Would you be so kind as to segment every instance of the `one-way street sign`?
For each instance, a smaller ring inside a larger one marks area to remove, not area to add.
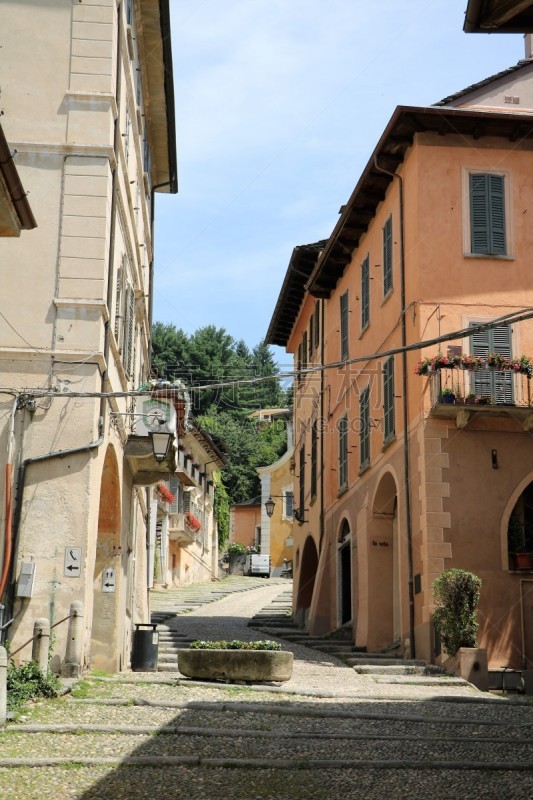
[[[79,577],[81,573],[82,553],[82,547],[65,547],[64,570],[64,575],[68,577]]]
[[[116,592],[116,570],[112,568],[105,568],[103,572],[102,581],[102,592]]]

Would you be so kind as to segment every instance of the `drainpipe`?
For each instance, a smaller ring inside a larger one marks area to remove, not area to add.
[[[411,509],[410,476],[409,440],[408,431],[408,389],[407,366],[407,353],[405,349],[407,344],[406,323],[405,257],[404,252],[404,204],[403,181],[401,175],[388,171],[378,165],[376,156],[374,156],[374,166],[379,171],[397,179],[399,183],[400,249],[401,303],[401,327],[402,359],[403,423],[404,432],[403,451],[405,490],[406,520],[408,571],[409,621],[409,630],[412,658],[416,658],[415,638],[413,564],[413,555]]]
[[[0,598],[2,598],[7,581],[11,561],[12,547],[12,471],[14,447],[14,433],[15,415],[19,405],[19,397],[14,400],[10,414],[8,427],[7,444],[7,452],[5,472],[5,509],[4,532],[4,549],[2,569],[0,577]]]
[[[320,410],[321,424],[320,447],[320,516],[319,521],[320,527],[319,550],[319,556],[322,549],[325,530],[324,499],[324,430],[325,408],[325,369],[320,369]],[[325,303],[323,299],[320,299],[321,337],[321,366],[324,366],[325,352],[325,334],[324,330],[325,320]]]

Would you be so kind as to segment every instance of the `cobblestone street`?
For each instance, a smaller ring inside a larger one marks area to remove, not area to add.
[[[127,673],[112,677],[90,675],[62,698],[33,705],[0,735],[0,799],[111,800],[146,798],[202,800],[333,800],[337,798],[446,798],[458,794],[476,800],[533,797],[533,705],[523,700],[489,697],[462,683],[408,679],[389,683],[370,675],[360,675],[332,655],[283,640],[283,648],[294,652],[294,676],[279,688],[200,683],[186,679],[177,672]],[[288,582],[239,579],[215,588],[231,590],[227,597],[214,599],[212,586],[154,596],[154,604],[160,611],[175,612],[160,626],[188,637],[210,639],[259,639],[267,636],[247,624],[252,616],[270,605],[288,589]]]

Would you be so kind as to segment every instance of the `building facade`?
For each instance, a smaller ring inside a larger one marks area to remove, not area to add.
[[[327,243],[295,249],[267,336],[269,343],[282,344],[295,355],[295,462],[303,521],[294,527],[295,611],[313,632],[329,632],[345,626],[353,628],[353,641],[369,650],[392,649],[434,661],[440,652],[433,625],[432,581],[445,569],[459,566],[482,578],[478,641],[488,652],[490,667],[533,668],[533,561],[517,561],[517,553],[533,545],[529,508],[532,489],[530,359],[533,354],[532,287],[528,262],[532,235],[526,212],[531,194],[529,165],[533,143],[533,62],[528,61],[454,95],[431,108],[397,107]],[[309,261],[308,275],[293,266],[305,253]],[[319,320],[316,351],[309,350],[310,339],[315,337]]]
[[[72,602],[83,604],[83,663],[112,671],[129,666],[132,624],[148,620],[147,534],[150,502],[146,487],[173,469],[173,451],[159,463],[141,443],[127,453],[128,443],[144,410],[130,393],[145,383],[150,367],[151,297],[154,265],[153,226],[155,192],[177,191],[172,72],[168,3],[149,0],[106,0],[23,2],[5,0],[2,5],[3,44],[0,59],[5,127],[22,181],[29,190],[39,228],[15,244],[4,240],[0,246],[6,270],[0,360],[2,386],[0,448],[7,456],[6,481],[1,490],[6,509],[1,533],[3,618],[13,649],[31,636],[34,619],[45,616],[53,623],[67,616]],[[57,627],[52,666],[60,669],[66,646],[66,624]]]

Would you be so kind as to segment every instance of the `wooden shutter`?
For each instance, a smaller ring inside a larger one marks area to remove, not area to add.
[[[497,403],[513,403],[512,373],[488,369],[486,370],[478,370],[473,373],[474,390],[477,396],[484,397],[490,397]],[[487,331],[479,331],[472,334],[471,338],[473,355],[485,357],[490,353],[496,353],[508,358],[512,357],[511,338],[511,328],[507,324]],[[471,323],[472,327],[482,323]]]
[[[309,334],[308,338],[309,350],[309,361],[311,361],[314,348],[314,314],[312,314],[310,318],[309,327]]]
[[[305,448],[301,447],[299,451],[299,512],[302,520],[304,516],[305,484]]]
[[[312,423],[311,436],[311,496],[315,498],[317,490],[317,441],[318,437],[317,432],[317,423],[316,421]]]
[[[386,443],[395,434],[394,394],[394,358],[390,357],[384,364],[383,377],[384,416],[384,439]]]
[[[369,302],[370,298],[369,267],[369,257],[368,254],[361,266],[361,327],[363,331],[369,323]]]
[[[340,333],[341,341],[340,356],[341,360],[347,359],[349,354],[349,340],[348,317],[348,290],[340,298]]]
[[[303,334],[301,350],[302,356],[302,369],[306,369],[308,364],[307,360],[308,356],[308,335],[306,330]]]
[[[179,489],[180,483],[176,475],[172,474],[169,477],[169,488],[170,492],[174,495],[174,499],[170,505],[170,509],[169,510],[171,514],[175,514],[179,513]]]
[[[135,327],[135,294],[132,286],[128,284],[126,291],[126,302],[124,334],[123,363],[126,375],[131,376],[133,357],[133,344]]]
[[[338,473],[339,477],[339,489],[343,488],[347,485],[348,477],[348,420],[346,415],[339,420],[338,429],[339,440],[338,441],[338,453],[339,469]]]
[[[369,387],[367,387],[361,395],[360,400],[360,464],[361,468],[365,467],[369,462],[370,458],[370,429],[369,406]]]
[[[490,252],[493,254],[506,254],[505,218],[504,187],[504,177],[497,175],[488,175],[489,192],[490,202]]]
[[[506,251],[504,177],[500,175],[486,174],[470,174],[471,235],[471,253],[494,255],[504,255]]]
[[[315,348],[318,348],[320,343],[320,305],[318,301],[315,304],[315,321],[314,326],[315,344]]]
[[[392,289],[393,285],[392,258],[392,217],[389,217],[383,228],[383,293],[385,297]]]

